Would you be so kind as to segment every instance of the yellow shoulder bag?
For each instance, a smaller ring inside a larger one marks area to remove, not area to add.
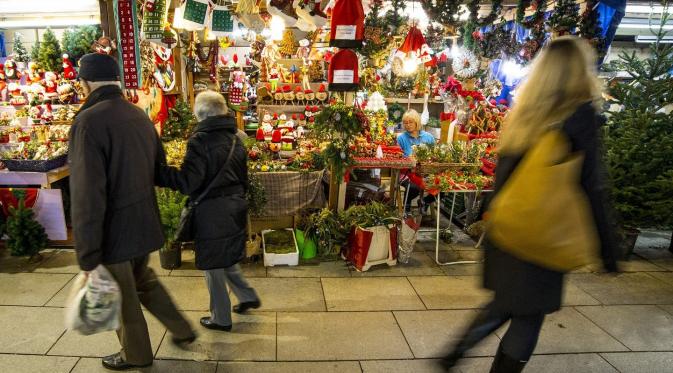
[[[488,220],[488,237],[498,248],[522,260],[563,273],[588,264],[597,258],[599,240],[587,195],[579,183],[584,156],[578,153],[570,154],[570,143],[559,129],[553,129],[544,134],[538,142],[530,148],[491,203],[489,207]]]

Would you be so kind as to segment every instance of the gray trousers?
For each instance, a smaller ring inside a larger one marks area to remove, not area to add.
[[[258,297],[254,289],[248,283],[245,279],[239,265],[237,264],[227,268],[204,270],[207,284],[210,295],[210,302],[211,320],[218,325],[232,325],[231,308],[231,303],[227,289],[227,283],[231,290],[241,303],[257,301]]]

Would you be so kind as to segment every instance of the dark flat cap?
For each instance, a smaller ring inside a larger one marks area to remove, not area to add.
[[[120,81],[120,71],[119,66],[115,59],[108,55],[96,53],[91,53],[83,56],[79,61],[80,70],[79,71],[79,78],[84,80],[93,82],[100,81]]]

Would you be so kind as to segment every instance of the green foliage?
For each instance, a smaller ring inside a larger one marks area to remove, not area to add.
[[[267,202],[266,191],[257,174],[258,173],[250,172],[248,174],[248,183],[249,183],[246,196],[248,204],[248,211],[251,216],[258,216],[262,215],[265,206]]]
[[[650,46],[650,54],[645,58],[639,58],[633,53],[622,53],[616,67],[628,73],[634,79],[629,82],[618,82],[611,87],[611,94],[622,109],[610,113],[605,139],[608,169],[613,184],[612,197],[623,226],[635,227],[673,227],[673,217],[671,213],[673,205],[673,176],[673,113],[669,110],[673,102],[673,78],[668,72],[673,63],[673,45],[660,42],[667,33],[661,26],[657,35],[657,41]],[[662,17],[662,26],[671,17],[666,12]],[[664,112],[667,106],[670,113]]]
[[[394,223],[398,222],[400,219],[397,209],[395,207],[379,202],[373,201],[365,205],[358,205],[352,206],[346,210],[343,217],[344,221],[343,224],[349,228],[356,227],[366,228]]]
[[[9,238],[7,242],[8,247],[12,256],[26,256],[33,257],[46,247],[48,242],[48,238],[44,228],[40,223],[35,220],[35,215],[33,210],[25,207],[25,195],[14,195],[19,199],[18,207],[9,207],[9,216],[6,225],[7,234]]]
[[[197,121],[188,103],[182,100],[177,100],[175,107],[171,108],[167,119],[162,130],[162,141],[169,141],[179,139],[187,139],[191,134],[195,126]]]
[[[14,60],[18,62],[28,62],[30,58],[26,49],[21,39],[22,38],[22,34],[18,32],[15,32],[13,42],[13,48]]]
[[[188,197],[176,191],[166,188],[156,188],[157,199],[163,231],[167,241],[166,247],[168,247],[174,236],[179,225],[181,212],[186,203]]]
[[[588,40],[594,47],[601,58],[605,55],[606,50],[605,45],[605,41],[601,36],[602,29],[599,22],[599,12],[596,6],[599,1],[591,0],[586,1],[586,8],[581,16],[579,26],[579,35],[583,38]]]
[[[85,54],[90,53],[91,45],[102,36],[102,31],[99,25],[90,25],[86,26],[79,26],[72,29],[66,29],[61,40],[63,51],[68,54],[72,62],[76,65],[78,60]]]
[[[38,60],[39,65],[46,71],[52,71],[58,73],[62,72],[62,54],[59,42],[51,29],[47,28],[39,47]]]
[[[389,46],[393,40],[394,32],[386,23],[386,18],[380,16],[383,6],[383,0],[372,0],[370,11],[365,19],[365,38],[363,46],[358,52],[365,57],[372,60],[384,57],[385,53],[389,50]]]
[[[429,19],[448,27],[456,27],[461,23],[460,18],[462,11],[460,7],[462,1],[452,0],[421,0],[420,2]]]
[[[30,57],[31,61],[36,62],[39,66],[39,58],[40,46],[40,42],[36,42],[31,49]]]
[[[284,229],[279,230],[275,230],[265,233],[264,234],[264,248],[267,253],[284,254],[295,253],[297,249],[292,231]]]
[[[548,21],[548,23],[552,30],[558,32],[569,32],[578,26],[579,18],[579,5],[573,0],[557,0],[554,10]]]
[[[342,246],[346,243],[350,227],[346,225],[342,214],[336,213],[332,209],[325,208],[314,212],[310,214],[304,212],[300,219],[299,228],[305,232],[305,237],[315,241],[318,251],[318,257],[323,258],[332,258],[338,254]]]

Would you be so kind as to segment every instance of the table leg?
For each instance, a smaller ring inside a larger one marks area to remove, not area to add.
[[[439,251],[440,229],[441,200],[441,192],[438,196],[437,206],[436,231],[436,241],[435,256],[435,260],[438,265],[445,265],[468,264],[473,264],[480,263],[477,261],[465,261],[443,262],[439,262]],[[453,192],[452,204],[451,207],[449,221],[449,227],[452,221],[457,193]]]

